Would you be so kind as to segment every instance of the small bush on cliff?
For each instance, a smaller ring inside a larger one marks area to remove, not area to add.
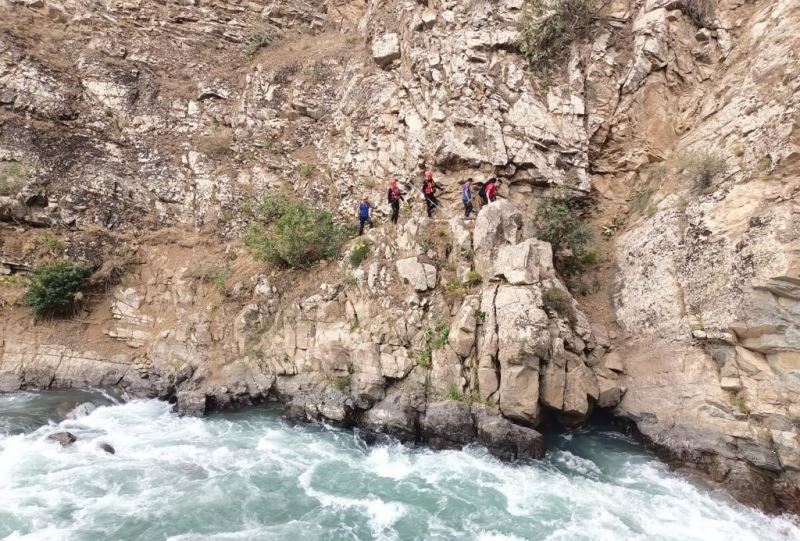
[[[425,335],[426,342],[430,347],[431,349],[435,350],[443,348],[447,343],[449,336],[449,326],[443,323],[438,325],[434,328],[430,328],[426,330]]]
[[[266,260],[293,268],[306,269],[322,259],[331,259],[339,256],[341,246],[348,234],[347,229],[336,223],[331,213],[314,207],[306,203],[283,194],[266,197],[256,210],[257,222],[250,225],[245,236],[245,243],[255,260]]]
[[[557,288],[548,288],[543,293],[543,302],[545,307],[554,311],[567,319],[572,323],[574,323],[576,319],[576,313],[572,303],[572,299],[569,293]]]
[[[590,249],[593,235],[589,224],[582,220],[573,206],[567,200],[543,202],[538,208],[535,219],[537,225],[539,238],[548,242],[552,245],[556,265],[559,271],[566,276],[573,275],[579,272],[585,267],[595,262],[597,258],[597,253]]]
[[[36,316],[52,315],[72,315],[83,299],[83,291],[92,272],[88,266],[67,261],[41,265],[35,268],[31,273],[26,292],[26,299],[32,310]]]
[[[711,25],[714,19],[716,9],[715,0],[680,0],[675,7],[691,19],[693,23],[699,27],[705,27]]]
[[[521,54],[527,58],[533,68],[547,70],[567,57],[571,45],[574,41],[587,38],[598,22],[598,15],[605,2],[601,0],[529,0],[527,19],[521,31],[521,39],[518,47]]]
[[[359,239],[355,244],[351,250],[349,256],[349,261],[352,267],[356,268],[360,265],[367,256],[369,252],[370,247],[368,241],[363,239]]]
[[[682,160],[682,167],[696,183],[698,187],[704,190],[710,187],[714,180],[719,176],[725,173],[727,165],[724,159],[718,153],[711,151],[693,153]]]

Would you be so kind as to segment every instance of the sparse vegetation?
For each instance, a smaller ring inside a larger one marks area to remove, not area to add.
[[[652,200],[653,193],[653,189],[648,186],[640,188],[636,191],[631,209],[635,213],[641,216],[651,216],[655,211],[655,205]]]
[[[715,17],[715,0],[680,0],[675,7],[682,12],[693,21],[693,23],[699,27],[706,27],[711,25]]]
[[[725,172],[727,168],[726,162],[718,153],[711,151],[706,151],[688,155],[682,162],[682,167],[695,182],[697,186],[704,190],[710,187],[714,180]]]
[[[52,315],[68,316],[74,313],[84,298],[84,290],[91,275],[91,269],[87,266],[69,261],[60,261],[38,266],[32,271],[28,283],[25,297],[33,312],[37,316]]]
[[[460,297],[464,296],[466,292],[466,288],[464,283],[459,280],[454,279],[450,279],[444,284],[444,288],[447,293],[454,297]]]
[[[573,275],[584,269],[586,265],[590,264],[597,260],[597,253],[589,249],[593,236],[589,224],[581,219],[577,212],[569,202],[565,200],[558,201],[546,201],[539,206],[535,218],[541,239],[551,243],[557,268],[565,276]]]
[[[465,277],[464,283],[471,287],[476,287],[482,283],[482,279],[481,275],[474,271],[469,271]]]
[[[474,316],[476,319],[480,324],[484,323],[486,318],[486,314],[484,311],[480,310],[475,310],[474,312]]]
[[[758,160],[756,164],[756,168],[760,171],[766,171],[771,169],[773,161],[771,156],[768,154]]]
[[[232,274],[232,270],[230,266],[226,264],[225,268],[213,271],[209,276],[208,280],[217,290],[223,296],[227,294],[227,281]]]
[[[463,402],[469,405],[476,404],[484,404],[488,406],[495,405],[488,401],[481,398],[477,389],[467,392],[463,392],[454,384],[450,384],[446,389],[444,396],[445,400],[458,401]]]
[[[576,313],[572,303],[572,299],[569,293],[557,288],[548,288],[543,293],[543,302],[545,307],[554,311],[567,319],[572,323],[574,323],[576,319]]]
[[[22,162],[9,162],[0,167],[0,196],[12,196],[17,194],[20,190],[24,180],[30,176],[29,168]]]
[[[418,366],[427,369],[431,368],[432,364],[432,351],[430,347],[426,347],[418,352],[416,360]]]
[[[252,256],[257,260],[266,260],[293,268],[306,268],[323,259],[332,259],[339,256],[341,246],[348,234],[347,228],[336,223],[331,213],[314,207],[287,194],[279,194],[265,197],[256,210],[256,222],[249,226],[244,241]]]
[[[445,399],[453,401],[460,401],[464,398],[461,392],[455,384],[450,384],[447,388],[445,394]]]
[[[232,153],[233,137],[232,131],[228,128],[223,127],[215,124],[209,131],[209,135],[201,136],[198,141],[198,147],[201,152],[209,156],[216,157],[221,157]]]
[[[733,405],[741,414],[748,415],[752,412],[751,411],[744,398],[740,392],[735,393],[731,393],[730,398]]]
[[[587,38],[599,21],[599,13],[604,4],[604,0],[529,0],[527,18],[521,32],[521,39],[518,45],[519,50],[535,70],[548,71],[567,57],[573,42]]]
[[[309,163],[300,163],[297,167],[297,171],[299,175],[305,178],[309,178],[313,177],[316,173],[317,169],[316,165]]]
[[[368,241],[364,239],[359,239],[355,244],[351,250],[349,256],[349,261],[352,267],[358,267],[369,254],[370,246]]]
[[[51,255],[58,256],[62,255],[65,247],[63,242],[58,237],[51,233],[45,233],[36,239],[36,243],[46,248]]]
[[[430,328],[426,330],[425,335],[426,343],[430,346],[432,350],[437,350],[443,348],[447,343],[449,336],[449,326],[444,323],[438,325],[434,328]]]
[[[266,47],[274,42],[279,38],[279,34],[270,29],[259,29],[250,34],[245,40],[243,50],[246,56],[253,56],[262,48]]]
[[[330,380],[331,385],[342,393],[344,394],[348,394],[350,390],[351,386],[351,375],[346,375],[344,376],[339,376],[335,377]]]

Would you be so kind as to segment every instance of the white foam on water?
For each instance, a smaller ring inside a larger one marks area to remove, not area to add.
[[[335,539],[515,541],[524,540],[573,541],[800,541],[800,528],[786,517],[769,517],[695,485],[640,452],[614,450],[605,462],[601,436],[576,433],[560,439],[569,449],[555,449],[547,460],[525,465],[504,464],[477,447],[442,452],[391,445],[366,448],[348,432],[329,428],[287,427],[272,414],[256,411],[238,416],[216,416],[206,419],[180,418],[163,402],[138,400],[119,405],[103,406],[79,418],[45,426],[27,435],[0,436],[0,539],[34,541],[167,539],[171,541],[270,539]],[[67,428],[80,439],[68,449],[46,439],[48,435]],[[98,448],[101,441],[114,446],[115,456]],[[582,456],[581,439],[586,441],[590,454]],[[37,397],[26,396],[18,405]],[[3,396],[6,407],[14,401]]]
[[[323,507],[332,507],[338,509],[359,509],[367,515],[373,535],[382,535],[405,514],[405,506],[398,502],[386,502],[371,494],[363,499],[358,499],[334,495],[312,488],[312,478],[317,465],[300,474],[299,483],[307,495],[318,500]]]

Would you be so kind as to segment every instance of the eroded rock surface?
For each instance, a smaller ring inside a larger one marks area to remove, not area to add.
[[[589,42],[574,44],[563,70],[543,85],[517,52],[526,1],[309,1],[109,2],[0,1],[0,278],[0,390],[117,385],[134,395],[174,399],[184,415],[276,398],[287,401],[294,417],[360,425],[369,435],[456,445],[472,436],[502,457],[528,458],[542,455],[536,427],[550,419],[570,428],[585,422],[596,408],[611,408],[674,459],[700,468],[742,498],[770,509],[798,509],[800,345],[797,107],[800,99],[796,1],[719,1],[707,18],[694,17],[684,1],[610,2]],[[254,267],[239,245],[257,198],[285,187],[348,218],[364,194],[377,203],[368,259],[354,269],[345,261],[329,263],[308,279]],[[532,209],[557,191],[593,204],[611,237],[604,245],[616,265],[601,295],[612,299],[610,315],[592,305],[591,320],[572,297],[565,315],[545,305],[544,293],[567,290],[553,266],[552,247],[536,238]],[[91,263],[103,277],[103,286],[75,321],[30,321],[17,282],[36,262],[64,255]],[[458,182],[493,175],[505,178],[501,201],[482,209],[475,222],[462,221]],[[399,177],[408,201],[397,228],[386,227],[385,179]],[[687,163],[697,152],[716,152],[726,167],[705,186],[698,186]],[[433,220],[426,218],[417,194],[420,174],[429,168],[444,188]],[[450,442],[433,427],[458,426]],[[63,246],[42,240],[44,232],[58,236]]]

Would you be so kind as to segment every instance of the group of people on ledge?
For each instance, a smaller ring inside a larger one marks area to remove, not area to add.
[[[475,183],[474,178],[469,177],[461,185],[461,198],[464,208],[464,216],[468,220],[475,208],[473,203],[474,197],[473,189],[477,190],[477,194],[482,206],[496,200],[499,188],[502,184],[502,180],[492,176],[488,181]],[[432,218],[434,211],[439,205],[437,192],[445,189],[434,180],[432,171],[426,171],[421,191],[425,200],[428,218]],[[401,191],[398,179],[394,178],[389,183],[387,199],[391,209],[391,222],[396,225],[399,221],[400,205],[405,199],[405,194]],[[359,221],[358,236],[362,235],[365,225],[373,226],[371,214],[373,207],[368,197],[364,196],[357,208],[357,213]]]

